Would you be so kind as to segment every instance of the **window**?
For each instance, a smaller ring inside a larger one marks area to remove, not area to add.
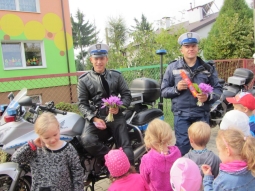
[[[39,12],[39,0],[0,0],[0,9],[5,10],[24,11],[22,12]]]
[[[2,52],[4,67],[5,70],[16,69],[21,69],[38,68],[45,67],[45,63],[43,53],[43,43],[41,42],[2,42]]]

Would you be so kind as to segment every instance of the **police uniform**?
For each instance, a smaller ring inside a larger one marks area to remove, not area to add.
[[[97,73],[94,68],[86,73],[79,78],[77,89],[78,95],[79,109],[84,116],[86,121],[81,138],[83,145],[88,152],[94,156],[103,159],[104,155],[108,153],[109,149],[107,146],[101,143],[107,140],[110,136],[113,136],[115,142],[116,148],[122,147],[124,151],[128,157],[131,163],[134,164],[134,154],[129,140],[126,121],[120,109],[118,114],[114,115],[114,121],[106,123],[107,127],[105,130],[101,130],[96,127],[93,123],[93,118],[96,117],[104,120],[108,114],[108,108],[102,108],[102,98],[109,98],[112,94],[112,96],[116,96],[121,95],[121,99],[123,103],[123,106],[127,107],[130,105],[132,97],[128,86],[120,72],[113,70],[109,70],[105,69],[104,73]],[[107,56],[109,48],[106,44],[96,44],[91,46],[88,50],[91,57],[103,57]]]
[[[176,146],[178,146],[183,156],[189,151],[191,147],[188,136],[187,130],[190,125],[194,122],[199,121],[204,121],[209,123],[209,119],[210,105],[218,99],[222,93],[222,88],[218,81],[218,75],[213,64],[209,63],[205,63],[200,57],[197,57],[196,62],[193,67],[189,67],[186,63],[184,58],[181,58],[170,63],[167,68],[162,81],[161,90],[162,97],[171,99],[172,105],[171,109],[174,115],[174,124],[176,139]],[[203,83],[210,84],[213,88],[213,94],[209,95],[207,101],[206,100],[202,106],[197,106],[198,99],[193,96],[189,89],[178,91],[177,86],[178,82],[182,80],[180,73],[181,70],[184,70],[192,82],[198,84]],[[197,33],[190,32],[182,34],[179,38],[177,42],[181,45],[195,44],[199,43],[199,37]]]

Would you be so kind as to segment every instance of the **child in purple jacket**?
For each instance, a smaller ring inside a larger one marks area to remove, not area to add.
[[[145,144],[148,149],[150,149],[147,154],[142,157],[140,167],[140,173],[149,185],[151,191],[172,191],[170,183],[170,170],[173,164],[177,159],[181,157],[181,153],[177,146],[170,146],[174,139],[172,130],[169,124],[159,119],[155,119],[150,122],[147,129],[145,133]]]

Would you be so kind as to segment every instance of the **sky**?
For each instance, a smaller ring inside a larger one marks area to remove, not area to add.
[[[180,21],[188,21],[186,10],[190,9],[190,3],[192,3],[192,7],[202,5],[212,1],[213,0],[157,0],[159,1],[151,0],[129,0],[125,1],[121,0],[74,0],[69,0],[70,13],[74,16],[78,8],[84,13],[86,22],[88,20],[91,24],[95,24],[95,25],[100,32],[99,37],[101,41],[105,42],[105,30],[106,24],[110,17],[116,18],[116,17],[120,16],[124,19],[126,24],[128,28],[135,25],[134,18],[138,19],[138,21],[141,21],[141,15],[144,14],[148,21],[154,24],[153,26],[157,28],[157,21],[165,17],[170,17],[177,23]],[[214,0],[214,3],[212,7],[212,12],[218,12],[221,7],[222,7],[224,0]],[[249,4],[253,0],[245,0]]]

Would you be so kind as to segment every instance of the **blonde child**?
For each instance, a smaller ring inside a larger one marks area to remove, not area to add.
[[[31,166],[32,180],[32,185],[31,190],[54,190],[79,191],[83,190],[83,172],[78,155],[76,151],[72,145],[64,141],[60,140],[60,128],[58,122],[53,113],[44,113],[35,121],[35,132],[39,137],[31,141],[24,145],[15,152],[12,157],[12,162],[23,163],[27,163]]]
[[[188,129],[188,136],[193,150],[190,150],[184,157],[188,158],[195,162],[198,166],[200,168],[202,164],[206,164],[211,166],[212,171],[212,175],[215,177],[218,175],[219,171],[219,166],[221,162],[218,156],[213,153],[212,151],[208,150],[207,150],[206,146],[210,139],[211,132],[211,128],[210,127],[207,123],[200,121],[201,122],[196,122],[191,125]],[[201,170],[201,175],[203,175],[202,172]]]
[[[203,180],[204,190],[207,191],[216,190],[214,191],[223,190],[234,190],[243,191],[254,190],[255,186],[255,139],[251,136],[245,136],[243,132],[235,128],[231,128],[226,130],[219,130],[216,138],[216,142],[217,148],[219,152],[219,156],[222,162],[220,165],[220,171],[218,176],[214,180],[211,171],[211,167],[208,165],[202,165],[202,170],[205,176]]]
[[[230,103],[232,103],[235,110],[238,110],[244,112],[249,118],[249,122],[250,130],[253,136],[255,136],[255,116],[253,112],[255,109],[255,99],[253,95],[247,92],[242,92],[233,97],[227,97],[226,100]]]
[[[171,186],[169,182],[170,178],[170,170],[173,164],[177,159],[181,157],[181,153],[177,146],[170,146],[173,141],[174,137],[173,132],[169,124],[159,119],[155,119],[150,122],[147,129],[145,133],[145,139],[144,139],[146,147],[149,149],[148,153],[143,156],[141,160],[140,169],[140,173],[149,185],[151,191],[155,191],[172,190]]]
[[[184,158],[180,158],[175,161],[170,171],[170,182],[172,187],[174,191],[198,191],[201,189],[202,185],[202,179],[200,171],[197,165],[192,160],[182,157]]]
[[[108,154],[105,155],[105,164],[107,167],[110,173],[110,178],[112,182],[112,183],[108,189],[108,191],[128,191],[132,190],[137,191],[149,191],[149,188],[147,184],[143,179],[140,174],[136,173],[135,168],[131,166],[129,161],[126,155],[123,151],[121,147],[120,149],[111,150]]]

